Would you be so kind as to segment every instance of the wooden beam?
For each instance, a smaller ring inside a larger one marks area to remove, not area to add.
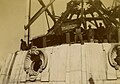
[[[43,8],[43,7],[31,18],[29,23],[26,25],[24,29],[27,30],[30,25],[41,15],[45,10],[46,12],[46,9],[56,0],[52,0],[49,4],[48,2],[48,5]]]
[[[48,9],[47,7],[46,11],[53,21],[56,22],[54,15],[52,15]],[[42,6],[42,7],[46,7],[46,6],[42,0],[38,0],[39,2]],[[53,0],[49,1],[51,2]],[[52,4],[51,5],[52,7]]]
[[[102,17],[86,17],[85,20],[89,21],[94,20],[103,20]]]
[[[94,19],[94,21],[97,28],[98,28],[98,25],[96,20]],[[91,14],[93,18],[94,18],[94,16],[92,12]]]

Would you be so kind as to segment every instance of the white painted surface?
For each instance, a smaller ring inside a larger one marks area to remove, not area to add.
[[[52,51],[53,47],[50,47],[42,50],[44,50],[44,52],[46,52],[48,59],[48,63],[46,68],[41,74],[41,81],[50,81],[50,63]]]
[[[21,69],[24,70],[22,66],[23,66],[24,58],[26,56],[26,52],[24,51],[22,52],[18,52],[14,62],[13,67],[11,73],[10,80],[9,78],[9,83],[16,83],[20,82],[20,77],[19,77],[21,73]],[[24,79],[25,79],[25,78],[24,77]]]
[[[117,79],[117,75],[116,70],[112,67],[110,65],[108,59],[108,54],[110,47],[111,49],[111,44],[103,44],[104,50],[105,48],[106,55],[107,61],[106,59],[107,63],[107,75],[106,73],[107,79],[111,80],[112,79]]]
[[[86,49],[86,45],[83,45],[81,46],[82,50],[81,48],[82,53],[81,51],[82,55],[82,61],[81,59],[82,63],[81,61],[82,65],[81,63],[82,69],[81,80],[81,84],[87,84],[87,75],[86,71],[87,73],[86,62],[86,52],[85,54]]]
[[[13,53],[9,55],[4,65],[4,67],[3,65],[0,73],[0,84],[4,84],[7,83],[10,70],[14,56],[14,54]]]
[[[59,81],[65,81],[66,75],[66,59],[67,53],[66,55],[67,50],[66,52],[67,47],[65,46],[58,46],[53,48],[53,52],[51,56],[51,62],[50,66],[51,64],[50,69],[50,81],[56,81],[54,82]]]
[[[70,84],[81,84],[81,80],[82,82],[81,77],[81,71],[71,71],[70,74]]]
[[[79,70],[80,72],[81,68],[81,45],[79,44],[73,44],[75,45],[71,45],[70,50],[70,70],[73,71],[78,71]]]
[[[44,49],[44,50],[48,56],[48,64],[46,68],[41,75],[39,75],[36,82],[26,82],[26,84],[89,84],[89,79],[92,75],[93,81],[94,79],[95,84],[118,84],[120,83],[119,74],[120,73],[119,71],[115,72],[117,71],[109,65],[108,58],[108,52],[111,46],[111,44],[102,44],[88,43],[83,45],[79,44],[74,44],[70,45],[66,44],[58,46],[49,47]],[[24,52],[19,52],[14,63],[12,71],[10,78],[10,82],[12,82],[8,84],[17,84],[18,81],[18,84],[25,84],[26,79],[26,74],[23,68],[25,56],[27,54]],[[6,77],[1,74],[6,74],[6,69],[9,64],[11,57],[10,57],[5,66],[2,70],[0,77],[0,80],[2,80]],[[11,56],[13,56],[12,54]],[[40,80],[41,78],[41,82]],[[107,80],[108,79],[110,80]]]
[[[27,53],[26,51],[24,54],[23,52],[23,59],[21,63],[21,66],[19,79],[19,83],[23,83],[22,82],[24,83],[26,80],[26,74],[24,70],[24,63],[25,57]]]
[[[65,82],[51,82],[48,84],[65,84]]]

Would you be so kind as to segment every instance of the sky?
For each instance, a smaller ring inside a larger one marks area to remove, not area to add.
[[[23,37],[23,28],[25,21],[25,11],[26,13],[25,9],[26,5],[24,2],[25,0],[0,0],[0,61],[3,61],[9,53],[14,52],[14,51],[19,49],[18,47],[20,41],[18,40]]]
[[[6,58],[8,55],[9,54],[15,52],[17,50],[19,50],[20,43],[20,39],[23,38],[24,40],[24,34],[26,34],[26,32],[24,30],[24,25],[26,24],[27,20],[27,9],[26,11],[27,7],[27,0],[0,0],[0,61],[3,62]],[[41,34],[45,34],[47,29],[48,29],[46,25],[46,23],[45,14],[43,13],[31,26],[31,38],[35,36],[37,36]],[[56,0],[54,4],[56,14],[59,14],[65,10],[65,4],[70,0]],[[36,11],[38,11],[41,6],[40,5],[37,0],[32,0],[32,11],[31,16],[33,16],[34,15]],[[107,6],[111,5],[112,1],[113,0],[102,0],[106,6]]]

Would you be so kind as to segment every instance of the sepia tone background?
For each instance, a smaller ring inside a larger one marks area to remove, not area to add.
[[[19,50],[20,42],[20,40],[21,38],[25,39],[24,36],[26,32],[24,30],[24,25],[26,24],[27,18],[27,0],[0,0],[0,66],[1,66],[5,59],[8,55],[8,54],[17,51],[15,50]],[[47,30],[46,20],[44,14],[42,14],[35,23],[31,25],[31,38],[35,36],[37,36],[41,34],[45,34]],[[70,0],[56,0],[54,4],[55,10],[56,15],[60,15],[65,9],[66,7],[66,3]],[[32,9],[31,14],[32,12],[31,16],[35,14],[33,13],[37,13],[36,12],[40,7],[40,5],[37,0],[32,0]],[[102,0],[103,2],[106,6],[107,7],[112,5],[113,0]],[[50,0],[46,0],[46,4],[48,1]]]

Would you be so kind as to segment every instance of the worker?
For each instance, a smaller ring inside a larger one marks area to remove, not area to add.
[[[95,84],[94,80],[92,76],[92,73],[90,73],[90,77],[88,81],[89,81],[89,84]]]
[[[24,51],[27,50],[27,46],[26,42],[22,39],[21,38],[21,43],[20,50]]]
[[[109,43],[112,41],[112,33],[113,29],[112,31],[112,25],[108,25],[107,30],[107,39]]]
[[[95,84],[93,78],[91,76],[89,79],[89,83],[91,84]]]
[[[98,35],[98,40],[100,43],[103,42],[105,34],[106,34],[105,31],[105,29],[103,25],[101,24],[103,23],[99,23],[99,27],[97,29],[97,35],[98,33],[97,37]]]
[[[75,43],[77,43],[79,38],[80,41],[82,45],[83,43],[84,45],[82,34],[83,34],[82,29],[82,27],[78,26],[75,28]]]
[[[91,27],[91,25],[88,25],[89,28],[87,32],[88,40],[90,43],[91,39],[94,39],[94,31]]]

